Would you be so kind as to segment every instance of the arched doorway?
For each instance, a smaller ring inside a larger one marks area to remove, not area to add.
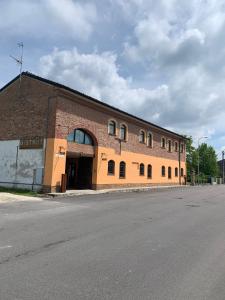
[[[67,189],[91,189],[92,187],[93,160],[95,152],[95,147],[96,143],[95,140],[91,134],[82,128],[78,128],[73,131],[67,136],[68,146],[67,156],[66,163]]]

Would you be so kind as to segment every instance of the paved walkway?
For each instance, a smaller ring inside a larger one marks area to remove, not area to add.
[[[27,196],[14,194],[8,193],[0,193],[0,204],[3,203],[13,202],[18,201],[16,202],[21,201],[38,201],[43,200],[43,198],[37,197]]]

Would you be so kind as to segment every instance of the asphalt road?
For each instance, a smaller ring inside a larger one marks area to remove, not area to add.
[[[6,203],[0,203],[0,300],[28,300],[98,299],[113,299],[117,300],[128,299],[154,299],[167,300],[172,299],[225,300],[225,187],[219,186],[202,188],[198,187],[185,189],[155,192],[126,193],[88,196],[73,198],[58,198],[50,200]]]

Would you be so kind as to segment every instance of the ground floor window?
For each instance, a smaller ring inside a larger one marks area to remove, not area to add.
[[[111,159],[108,163],[108,175],[114,175],[115,173],[115,162],[112,160]]]
[[[184,171],[182,167],[181,169],[181,175],[183,178],[184,175]]]
[[[171,179],[172,177],[171,167],[168,167],[168,178]]]
[[[144,168],[145,168],[143,163],[141,163],[140,166],[140,172],[139,170],[140,176],[144,176]]]
[[[149,164],[147,170],[147,176],[148,178],[152,178],[152,165]]]
[[[176,166],[175,171],[175,177],[178,177],[178,168]]]
[[[165,167],[166,166],[162,166],[161,171],[162,178],[163,176],[164,178],[166,174]]]
[[[123,160],[121,163],[120,161],[119,175],[120,178],[125,178],[126,172],[126,164]]]

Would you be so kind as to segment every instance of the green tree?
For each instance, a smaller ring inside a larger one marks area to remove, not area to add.
[[[216,152],[212,146],[209,146],[205,143],[201,144],[197,150],[193,145],[193,141],[192,137],[188,137],[186,144],[186,157],[187,175],[187,179],[190,183],[192,174],[195,173],[196,176],[195,179],[197,182],[198,166],[198,154],[199,156],[199,166],[200,180],[205,179],[209,177],[214,177],[218,176],[218,169]]]
[[[205,143],[204,143],[200,145],[198,149],[199,153],[199,164],[200,174],[207,176],[211,176],[215,177],[218,176],[218,168],[216,152],[212,146],[209,146]]]
[[[187,175],[187,179],[190,183],[191,179],[191,175],[193,174],[194,171],[197,175],[197,170],[198,158],[197,151],[193,145],[193,140],[191,136],[189,137],[187,137],[186,146],[186,159]]]

